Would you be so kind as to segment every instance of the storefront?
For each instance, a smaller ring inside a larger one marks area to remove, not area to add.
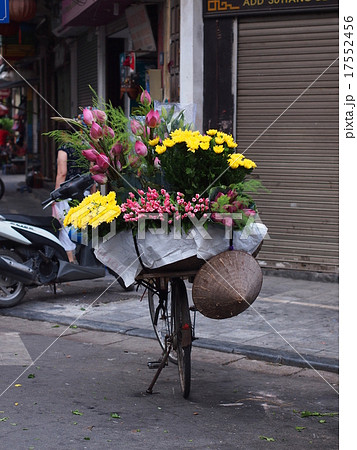
[[[259,256],[261,266],[268,268],[319,272],[338,274],[338,20],[338,2],[333,0],[300,2],[268,0],[227,2],[204,1],[205,51],[205,125],[221,127],[236,134],[240,151],[257,162],[256,175],[270,192],[255,196],[262,220],[269,228],[270,239],[266,240]],[[214,65],[219,68],[214,77],[209,71]],[[218,91],[215,96],[209,94],[215,87]],[[211,43],[213,34],[217,43]]]

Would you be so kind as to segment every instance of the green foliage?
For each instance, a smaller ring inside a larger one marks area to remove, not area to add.
[[[2,125],[3,129],[7,130],[10,134],[12,131],[13,123],[14,123],[13,119],[11,119],[6,117],[2,117],[4,118],[0,118],[0,124]]]

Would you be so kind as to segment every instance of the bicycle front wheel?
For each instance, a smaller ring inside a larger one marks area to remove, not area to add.
[[[186,287],[184,281],[181,279],[175,279],[172,283],[172,309],[174,312],[173,320],[174,318],[174,333],[173,346],[176,351],[181,389],[184,399],[189,396],[191,384],[191,360],[192,338],[192,328]]]
[[[171,293],[169,290],[161,291],[148,289],[148,301],[151,321],[158,341],[163,351],[166,351],[166,339],[172,335],[173,320],[171,308],[172,304],[171,299]],[[177,364],[177,358],[176,351],[172,349],[169,356],[169,359],[172,363]]]

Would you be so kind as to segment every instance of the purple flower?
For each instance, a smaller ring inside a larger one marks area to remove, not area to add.
[[[119,156],[124,151],[124,147],[118,142],[111,148],[110,152],[111,156]]]
[[[135,151],[138,155],[146,157],[148,151],[147,148],[144,143],[140,141],[136,141],[135,146]]]

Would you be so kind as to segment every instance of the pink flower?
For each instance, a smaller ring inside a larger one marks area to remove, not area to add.
[[[254,216],[256,213],[257,212],[251,209],[243,209],[243,213],[244,211],[245,215],[250,216]]]
[[[92,149],[88,149],[86,150],[82,150],[82,153],[84,157],[88,160],[92,162],[96,162],[96,160],[98,153],[96,150]]]
[[[132,167],[135,167],[137,164],[139,160],[139,157],[134,155],[129,155],[128,158],[129,165]]]
[[[86,107],[83,111],[83,120],[86,125],[90,125],[94,122],[94,118],[92,112],[92,111],[87,108]]]
[[[98,122],[103,123],[106,121],[107,117],[106,113],[103,111],[99,109],[96,109],[92,111],[93,116]]]
[[[135,135],[142,132],[143,127],[142,127],[141,123],[134,119],[130,121],[130,124],[132,133]]]
[[[150,105],[151,103],[151,98],[149,92],[146,90],[144,90],[141,95],[140,98],[140,102],[144,105]]]
[[[91,138],[96,140],[100,139],[103,135],[103,130],[97,123],[93,122],[90,132],[90,136]]]
[[[100,168],[103,171],[107,170],[110,165],[110,159],[103,153],[101,153],[97,155],[97,159],[96,160],[97,164]]]
[[[155,157],[154,162],[154,167],[157,169],[159,169],[161,165],[160,159],[157,157]]]
[[[150,110],[145,119],[146,124],[151,128],[155,128],[159,125],[161,121],[160,119],[160,115],[158,111]]]
[[[96,164],[94,165],[89,169],[92,174],[96,174],[105,172],[100,168],[100,166]]]
[[[103,173],[99,173],[91,176],[93,180],[100,184],[106,184],[108,179],[107,180],[107,176]]]
[[[118,142],[111,148],[110,153],[112,157],[119,156],[124,151],[124,147]]]
[[[135,146],[135,151],[138,155],[143,156],[145,157],[147,154],[147,148],[144,143],[140,141],[136,141]]]
[[[111,127],[104,125],[103,127],[103,131],[105,136],[109,136],[113,138],[115,137],[115,135],[114,131]]]
[[[122,165],[119,160],[118,162],[117,160],[116,166],[118,171],[121,171],[122,169]]]

